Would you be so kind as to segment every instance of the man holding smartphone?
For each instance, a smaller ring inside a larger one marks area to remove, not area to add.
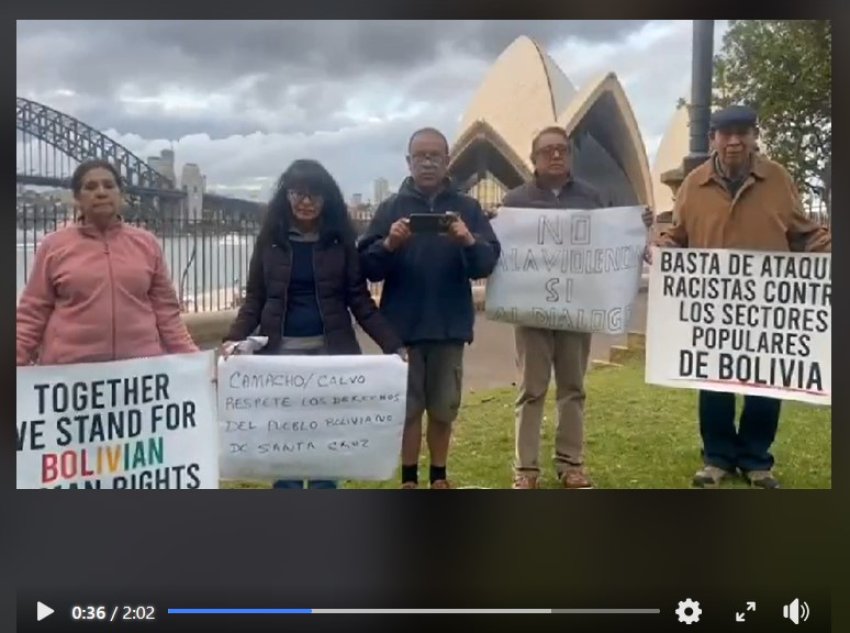
[[[430,455],[430,488],[450,489],[446,470],[452,427],[461,405],[464,345],[472,342],[475,316],[470,280],[489,277],[500,256],[500,246],[487,218],[477,201],[453,188],[446,177],[449,155],[448,142],[443,134],[432,127],[415,131],[409,140],[407,160],[411,175],[404,181],[398,193],[381,203],[358,246],[363,270],[370,281],[383,281],[380,307],[408,348],[409,372],[406,420],[402,444],[402,489],[418,488],[418,464],[421,446],[423,413],[428,412],[427,442]]]

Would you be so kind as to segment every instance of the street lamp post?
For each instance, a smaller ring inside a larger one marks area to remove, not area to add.
[[[708,139],[710,111],[712,92],[713,54],[714,20],[693,20],[692,68],[692,86],[691,103],[689,108],[690,132],[689,155],[683,159],[683,177],[709,157]]]

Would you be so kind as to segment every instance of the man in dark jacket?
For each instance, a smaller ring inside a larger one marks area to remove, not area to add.
[[[446,179],[449,149],[446,137],[435,128],[423,128],[410,137],[407,158],[411,176],[404,181],[398,194],[381,203],[359,245],[363,271],[371,281],[383,281],[380,308],[408,348],[409,362],[408,408],[402,446],[402,488],[411,489],[418,487],[418,468],[422,431],[422,413],[428,412],[427,438],[430,455],[430,486],[435,489],[449,488],[446,470],[452,423],[456,419],[461,401],[464,344],[472,342],[475,317],[470,280],[489,277],[500,255],[499,244],[478,202],[454,189]],[[447,215],[451,220],[443,232],[415,232],[408,217],[413,213]]]
[[[589,359],[591,340],[590,333],[517,326],[515,332],[517,359],[520,375],[520,384],[516,407],[516,452],[514,489],[534,489],[538,487],[540,438],[544,404],[554,366],[557,407],[557,426],[555,440],[555,468],[561,484],[567,489],[591,489],[592,484],[584,469],[584,414],[585,394],[584,381]],[[588,184],[573,177],[571,173],[572,145],[566,131],[559,127],[547,127],[532,140],[532,161],[535,168],[534,179],[507,193],[503,201],[505,207],[532,208],[595,209],[610,206],[609,201]],[[650,209],[644,209],[643,222],[647,227],[651,225],[653,215]]]

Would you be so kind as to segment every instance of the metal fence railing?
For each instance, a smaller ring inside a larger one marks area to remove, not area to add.
[[[826,201],[823,197],[817,197],[804,200],[804,209],[809,217],[820,225],[827,227],[831,227],[831,216],[829,207]]]
[[[158,215],[155,219],[135,218],[127,221],[131,224],[149,230],[159,239],[183,311],[194,312],[230,309],[241,304],[251,256],[260,225],[260,219],[232,218],[220,212],[206,214],[203,220],[191,221],[178,213]],[[56,204],[24,204],[17,207],[17,295],[21,293],[31,272],[34,252],[45,235],[74,222],[73,209],[66,205]]]
[[[204,220],[190,221],[176,213],[170,216],[166,213],[151,219],[129,217],[128,223],[150,231],[159,239],[183,312],[219,311],[238,307],[243,300],[250,259],[260,226],[260,219],[233,219],[222,213],[205,213]],[[59,203],[37,204],[26,203],[17,206],[17,235],[16,290],[19,297],[31,273],[35,250],[45,235],[74,222],[74,211],[70,206]],[[370,290],[376,295],[380,294],[382,283],[369,283]],[[485,285],[482,280],[473,283],[480,286]]]

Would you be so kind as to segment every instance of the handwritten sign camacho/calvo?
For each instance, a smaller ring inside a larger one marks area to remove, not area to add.
[[[750,394],[831,405],[831,254],[775,253],[723,250],[655,249],[650,277],[649,294],[646,382],[670,386]]]
[[[328,479],[385,480],[392,477],[398,464],[406,408],[407,366],[397,355],[318,356],[286,356],[244,355],[219,361],[218,388],[221,475],[227,479]]]
[[[641,219],[642,207],[617,207],[588,210],[575,210],[528,208],[502,208],[492,224],[503,248],[496,270],[486,282],[486,315],[492,320],[547,329],[616,334],[626,332],[639,289],[647,233]]]
[[[213,377],[213,354],[209,352],[110,362],[69,365],[24,367],[17,368],[17,488],[153,489],[218,488],[217,434]]]

